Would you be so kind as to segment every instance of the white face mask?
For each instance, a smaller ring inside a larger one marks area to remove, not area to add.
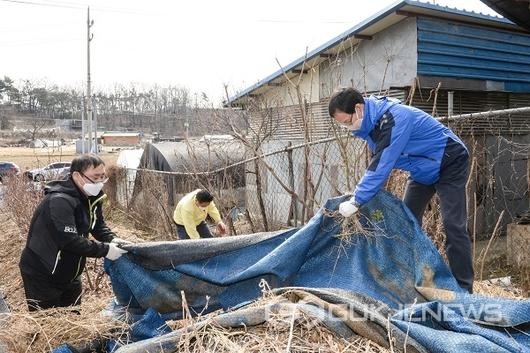
[[[356,109],[356,115],[357,119],[352,125],[352,130],[358,130],[361,128],[364,116],[364,110],[362,109]]]
[[[352,123],[351,129],[355,131],[360,129],[362,125],[363,120],[361,119],[357,120],[353,125]]]
[[[207,207],[198,206],[199,209],[203,211],[206,211],[207,209]]]
[[[86,194],[90,196],[96,196],[99,194],[103,187],[104,183],[103,182],[99,182],[97,183],[86,183],[83,185],[83,189]]]

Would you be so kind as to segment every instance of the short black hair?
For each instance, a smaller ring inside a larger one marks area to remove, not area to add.
[[[196,200],[201,203],[206,202],[210,203],[209,202],[213,201],[214,197],[206,190],[200,190],[196,195]]]
[[[70,170],[70,174],[76,171],[82,173],[91,167],[95,168],[101,165],[105,165],[104,161],[98,156],[94,154],[83,154],[73,159],[71,163]]]
[[[328,108],[330,117],[333,117],[337,110],[341,111],[348,114],[353,114],[355,111],[355,105],[359,103],[364,104],[364,99],[362,94],[357,90],[351,87],[345,87],[339,89],[333,93],[330,99]]]

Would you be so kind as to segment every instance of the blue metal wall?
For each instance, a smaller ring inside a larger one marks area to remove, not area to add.
[[[418,75],[425,75],[498,81],[504,83],[504,90],[514,92],[530,92],[530,35],[474,26],[427,18],[418,17],[417,21],[418,33]]]

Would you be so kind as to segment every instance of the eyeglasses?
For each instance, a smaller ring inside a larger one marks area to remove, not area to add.
[[[102,179],[97,180],[95,181],[90,178],[83,173],[81,172],[79,173],[91,182],[91,183],[95,184],[100,182],[104,184],[110,179],[104,175],[103,175]]]

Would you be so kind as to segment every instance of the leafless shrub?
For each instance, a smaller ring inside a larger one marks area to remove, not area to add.
[[[137,186],[134,190],[138,190],[134,196],[134,200],[127,212],[129,212],[129,218],[133,220],[135,228],[145,231],[153,235],[153,240],[168,240],[175,239],[175,227],[172,219],[173,213],[173,209],[169,202],[170,193],[168,187],[170,176],[144,171],[137,173],[136,180]]]
[[[9,309],[9,313],[0,314],[0,341],[7,345],[8,351],[14,353],[39,352],[49,352],[54,348],[66,342],[75,344],[89,341],[98,337],[109,337],[124,328],[123,323],[118,323],[100,315],[101,310],[107,306],[112,294],[108,277],[103,275],[102,260],[89,259],[83,280],[85,284],[82,304],[75,308],[51,309],[38,312],[28,312],[21,278],[18,266],[22,250],[26,242],[26,233],[21,229],[27,229],[30,223],[20,223],[26,218],[14,216],[14,209],[4,206],[0,210],[0,241],[3,245],[0,249],[0,259],[3,269],[0,273],[1,290]],[[32,210],[24,210],[27,216]],[[27,190],[23,186],[21,190]]]
[[[27,235],[33,214],[43,195],[42,189],[43,185],[41,184],[34,183],[23,177],[13,177],[8,179],[4,184],[5,188],[4,195],[1,205],[2,211],[11,214],[18,228],[21,235]]]

